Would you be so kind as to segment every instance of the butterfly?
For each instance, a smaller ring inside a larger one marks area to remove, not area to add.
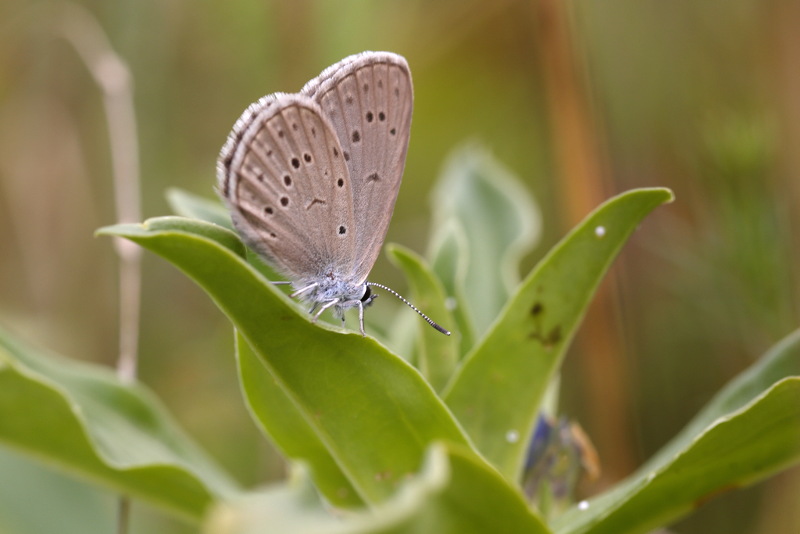
[[[413,101],[412,77],[405,58],[390,52],[363,52],[341,60],[307,83],[299,93],[278,93],[267,95],[248,107],[236,122],[219,156],[217,166],[217,189],[230,212],[233,225],[245,243],[290,280],[294,291],[291,295],[312,303],[312,320],[316,321],[327,308],[344,321],[345,310],[358,307],[360,331],[364,335],[364,310],[377,296],[370,287],[382,288],[401,299],[440,332],[451,335],[396,292],[383,285],[366,281],[385,240],[402,178],[409,140]]]

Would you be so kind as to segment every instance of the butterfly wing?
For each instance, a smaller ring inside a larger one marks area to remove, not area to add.
[[[322,74],[308,83],[301,92],[317,102],[337,133],[352,183],[353,205],[356,239],[356,258],[353,279],[360,283],[365,281],[377,258],[385,238],[401,182],[409,139],[413,100],[413,93],[410,72],[405,59],[395,54],[384,52],[365,52],[347,58],[325,70]]]
[[[249,107],[236,123],[220,155],[218,162],[218,187],[231,212],[234,225],[248,246],[267,258],[280,270],[295,281],[311,281],[330,273],[341,274],[351,273],[355,268],[356,235],[354,222],[350,176],[344,160],[344,153],[332,124],[321,111],[318,104],[303,94],[278,94],[266,96]]]

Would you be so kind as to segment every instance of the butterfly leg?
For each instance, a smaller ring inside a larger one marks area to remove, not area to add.
[[[350,300],[338,303],[340,304],[342,310],[348,309],[352,307],[357,306],[359,310],[359,320],[360,330],[362,337],[366,337],[364,325],[364,302],[360,300],[354,300]],[[342,318],[344,325],[344,314]]]
[[[316,283],[312,283],[291,293],[290,296],[291,298],[295,298],[300,295],[314,288],[319,284]]]
[[[362,337],[366,337],[366,335],[364,325],[364,307],[363,303],[359,300],[357,303],[359,311],[359,319],[360,329],[362,336]]]
[[[322,313],[327,309],[335,305],[338,301],[339,300],[334,299],[327,302],[323,304],[320,308],[312,317],[312,322],[316,322]]]

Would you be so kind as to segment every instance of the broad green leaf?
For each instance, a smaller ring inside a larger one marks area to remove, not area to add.
[[[408,280],[413,302],[415,306],[422,310],[438,323],[448,329],[453,329],[452,315],[448,310],[445,304],[446,297],[441,284],[420,256],[408,249],[397,245],[389,245],[389,255],[393,262],[403,270]],[[458,343],[458,332],[452,332],[450,337],[445,335],[421,321],[417,321],[418,325],[418,350],[417,367],[437,391],[441,390],[451,377],[459,358]]]
[[[267,531],[279,534],[409,534],[424,533],[447,534],[546,534],[550,532],[530,509],[518,490],[509,486],[501,476],[469,452],[439,444],[430,449],[420,472],[408,478],[393,497],[369,511],[350,514],[343,517],[326,514],[302,480],[296,480],[218,507],[211,517],[205,534],[254,534]]]
[[[449,296],[458,298],[459,292],[465,296],[466,302],[460,304],[472,318],[477,334],[483,334],[502,308],[519,281],[518,263],[522,256],[529,251],[538,238],[540,226],[539,210],[516,178],[482,146],[476,143],[468,143],[453,152],[433,193],[433,223],[434,233],[432,244],[438,246],[460,244],[439,238],[435,233],[440,229],[450,232],[453,224],[460,226],[467,241],[467,248],[457,254],[467,258],[463,286],[452,291]],[[433,249],[429,256],[443,281],[449,279],[452,275],[438,271],[440,249]]]
[[[701,412],[667,445],[631,477],[612,490],[589,501],[585,510],[574,508],[556,520],[557,532],[563,534],[592,533],[640,533],[675,520],[721,492],[748,485],[800,461],[800,337],[800,331],[796,331],[719,392]]]
[[[236,352],[240,379],[247,404],[252,416],[259,422],[261,427],[286,457],[293,459],[302,459],[306,461],[312,477],[322,492],[337,507],[352,508],[363,504],[357,493],[343,473],[296,405],[286,394],[245,340],[237,332],[236,339]]]
[[[146,500],[195,520],[200,519],[211,501],[237,491],[234,483],[208,459],[178,427],[148,390],[139,385],[123,385],[106,369],[57,357],[21,343],[6,332],[0,331],[0,442],[66,470],[102,484],[118,492]]]
[[[168,203],[176,215],[213,223],[228,229],[233,230],[229,212],[222,204],[219,200],[214,200],[194,194],[179,188],[169,188],[166,194]]]
[[[437,439],[465,444],[467,440],[447,409],[415,369],[371,338],[323,325],[314,325],[307,314],[299,312],[296,306],[262,277],[227,242],[229,236],[220,234],[218,227],[204,222],[166,218],[138,225],[119,225],[103,229],[100,233],[125,237],[171,261],[200,285],[230,319],[287,396],[295,405],[362,498],[369,503],[379,502],[392,495],[405,476],[419,469],[426,446]],[[278,443],[285,450],[291,450],[291,444]],[[312,465],[316,458],[306,458]]]
[[[599,282],[620,249],[642,219],[656,207],[672,199],[671,191],[664,189],[639,189],[622,194],[601,205],[555,247],[526,278],[486,335],[467,358],[442,396],[477,448],[503,475],[514,481],[519,479],[528,443],[547,385],[556,372],[571,339]]]

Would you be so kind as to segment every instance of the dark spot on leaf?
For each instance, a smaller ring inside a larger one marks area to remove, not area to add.
[[[288,206],[289,202],[289,198],[285,196],[283,197],[281,197],[280,201],[281,205],[285,207]]]
[[[340,235],[344,235],[346,233],[346,229],[345,226],[339,226],[338,231],[338,232]]]
[[[531,309],[530,313],[535,316],[539,315],[544,311],[544,307],[540,302],[536,302]]]
[[[389,130],[391,135],[395,135],[396,134],[396,130],[397,129],[393,128]]]
[[[352,140],[355,144],[356,143],[360,142],[361,138],[360,133],[358,130],[354,130],[352,133]]]
[[[278,136],[281,138],[282,138],[286,135],[285,134],[283,130],[279,130],[278,132]]]
[[[264,209],[265,214],[270,215],[272,215],[274,212],[273,208],[269,206],[266,206]]]
[[[561,326],[556,324],[546,335],[541,334],[541,329],[537,327],[536,331],[532,332],[528,337],[535,340],[539,341],[544,349],[551,350],[554,346],[562,341]]]
[[[381,122],[385,121],[386,117],[385,113],[382,110],[380,113],[379,111],[378,117]]]
[[[373,181],[377,182],[380,178],[378,174],[379,173],[374,172],[367,177],[367,180],[368,182]]]
[[[353,102],[353,97],[350,95],[348,95],[345,100],[345,102],[349,105],[351,105]]]
[[[546,344],[551,346],[557,344],[562,341],[561,326],[557,324],[549,333],[546,338]]]
[[[350,156],[348,152],[346,151],[344,151],[343,154],[345,161],[349,161],[350,160]]]
[[[344,180],[341,178],[340,177],[337,181],[337,186],[339,187],[343,187],[344,183]]]
[[[290,176],[288,175],[284,175],[283,180],[286,186],[291,186],[292,182],[292,180]]]
[[[312,159],[311,155],[307,153],[306,152],[303,156],[304,160],[306,163],[310,163]]]
[[[333,149],[333,156],[337,158],[338,158],[339,154],[339,152],[337,148],[336,147],[332,147]]]
[[[366,114],[366,118],[367,122],[371,123],[373,121],[374,117],[373,113],[370,111],[369,110]]]
[[[291,165],[296,169],[300,167],[300,163],[299,159],[295,157],[291,159]]]

